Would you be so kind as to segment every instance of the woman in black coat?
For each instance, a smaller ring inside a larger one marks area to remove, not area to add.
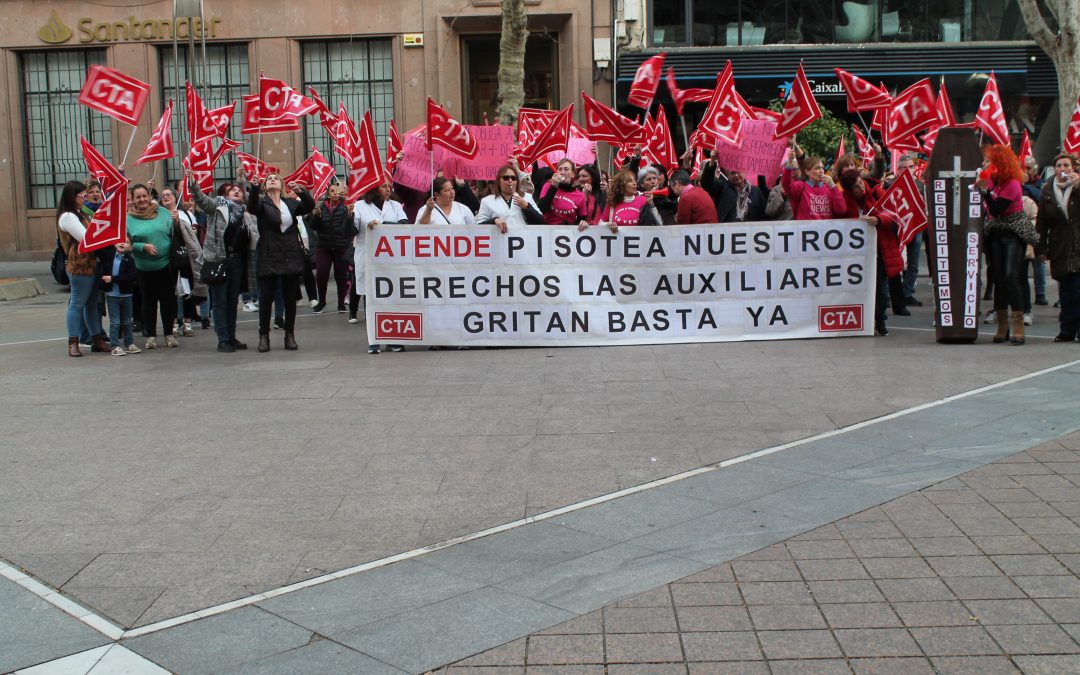
[[[257,218],[259,234],[257,247],[258,259],[256,273],[261,301],[259,308],[259,352],[269,352],[270,325],[273,312],[273,301],[280,283],[283,292],[285,316],[285,332],[284,345],[287,350],[296,350],[298,346],[294,336],[296,304],[300,296],[300,277],[304,272],[307,253],[304,248],[296,219],[312,212],[315,205],[309,193],[298,186],[291,185],[298,195],[298,200],[283,197],[283,183],[280,174],[272,173],[267,175],[262,185],[257,181],[253,181],[246,208]]]
[[[314,313],[320,313],[325,309],[327,302],[327,287],[332,267],[337,289],[337,309],[340,314],[346,311],[347,274],[347,266],[352,263],[351,257],[353,240],[357,233],[352,212],[345,204],[345,186],[341,184],[331,184],[327,197],[319,209],[315,210],[309,229],[317,233],[317,243],[315,247],[318,303],[314,306]]]

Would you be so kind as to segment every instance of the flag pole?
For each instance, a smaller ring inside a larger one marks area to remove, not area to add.
[[[137,128],[133,126],[131,135],[124,153],[121,163],[126,165],[127,158],[133,144]]]
[[[861,114],[861,111],[856,111],[856,113],[865,130],[867,131],[867,140],[872,142],[872,132],[871,128],[867,124],[864,118]]]
[[[687,127],[684,115],[679,115],[680,119],[682,131],[684,138],[684,146],[688,148],[689,146]]]

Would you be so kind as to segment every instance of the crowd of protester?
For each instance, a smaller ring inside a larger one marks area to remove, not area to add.
[[[177,336],[192,337],[195,325],[214,329],[220,353],[247,349],[237,337],[238,311],[258,312],[258,352],[270,351],[271,324],[283,331],[283,348],[296,351],[296,308],[304,291],[314,314],[326,312],[329,277],[335,277],[337,312],[358,323],[364,297],[364,249],[367,233],[382,224],[491,225],[503,233],[526,224],[576,225],[579,230],[602,226],[616,233],[621,227],[845,218],[864,219],[878,234],[875,335],[887,335],[886,314],[909,315],[907,307],[923,305],[916,297],[920,253],[927,240],[922,232],[901,251],[896,221],[875,207],[895,176],[886,171],[882,148],[869,166],[852,154],[838,158],[828,170],[822,158],[807,155],[792,138],[788,161],[774,186],[705,160],[692,174],[689,166],[669,172],[633,157],[613,176],[591,164],[579,166],[569,159],[525,172],[512,159],[488,181],[467,181],[439,175],[427,192],[388,182],[374,188],[349,208],[344,186],[335,182],[318,204],[306,190],[271,172],[260,180],[224,182],[209,197],[187,171],[189,202],[180,203],[181,190],[155,190],[153,183],[130,185],[127,241],[94,253],[80,254],[78,244],[103,196],[97,181],[66,183],[58,197],[58,246],[65,256],[71,294],[66,317],[69,356],[80,357],[84,348],[117,356],[140,353],[133,334],[142,332],[144,349],[158,349],[158,316],[165,348],[179,348]],[[997,324],[996,343],[1024,344],[1024,327],[1032,322],[1029,274],[1034,274],[1034,304],[1048,304],[1045,260],[1059,289],[1059,343],[1076,341],[1080,332],[1080,201],[1077,157],[1057,156],[1045,182],[1032,160],[1024,167],[1007,146],[988,146],[976,187],[983,192],[987,299],[994,302],[985,322]],[[896,164],[899,171],[917,166],[917,157],[904,155]],[[368,353],[379,354],[383,345],[371,344]],[[107,334],[102,316],[110,318]]]

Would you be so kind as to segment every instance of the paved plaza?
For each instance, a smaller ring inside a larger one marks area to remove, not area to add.
[[[254,314],[241,314],[240,336],[252,350],[219,355],[212,332],[199,330],[178,349],[68,359],[62,326],[66,296],[43,278],[48,295],[0,304],[0,391],[4,391],[0,492],[0,672],[359,673],[447,671],[488,673],[1079,672],[1080,542],[1080,344],[1054,344],[1056,309],[1037,306],[1027,345],[936,345],[927,307],[889,321],[889,337],[604,348],[514,349],[367,354],[364,326],[346,324],[345,315],[299,313],[296,354],[281,349],[282,331],[274,331],[270,354],[256,354]],[[0,265],[0,277],[28,273],[30,265]]]

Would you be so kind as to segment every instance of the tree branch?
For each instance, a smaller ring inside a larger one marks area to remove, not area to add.
[[[1018,6],[1021,12],[1028,30],[1034,41],[1053,59],[1058,47],[1056,37],[1050,30],[1037,5],[1036,0],[1017,0]]]

